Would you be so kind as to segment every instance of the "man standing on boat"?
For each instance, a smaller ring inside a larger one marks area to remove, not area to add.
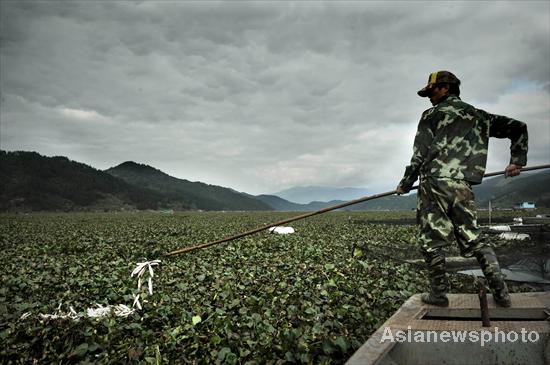
[[[455,238],[458,243],[462,255],[466,257],[476,257],[492,291],[495,302],[507,308],[512,304],[494,250],[483,241],[477,219],[473,192],[471,186],[480,183],[484,175],[487,158],[489,137],[507,138],[511,140],[509,165],[505,168],[506,176],[517,176],[527,160],[528,136],[526,124],[508,117],[491,114],[467,104],[460,99],[460,80],[448,70],[430,73],[427,86],[418,92],[419,96],[429,98],[433,106],[422,114],[414,142],[412,160],[396,190],[399,195],[409,192],[415,181],[420,177],[418,196],[417,221],[419,225],[421,249],[429,272],[430,292],[422,294],[422,302],[443,306],[448,306],[445,260],[442,248]]]

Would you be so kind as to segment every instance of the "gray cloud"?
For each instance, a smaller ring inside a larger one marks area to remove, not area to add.
[[[421,112],[430,106],[415,94],[433,70],[450,69],[462,79],[462,98],[491,112],[504,114],[528,122],[531,135],[530,164],[550,161],[549,99],[550,81],[550,5],[546,2],[181,2],[162,1],[120,2],[2,1],[1,6],[1,148],[33,150],[49,155],[64,155],[103,169],[127,160],[148,163],[178,177],[222,185],[253,193],[273,192],[294,185],[338,185],[367,187],[375,190],[395,187],[410,157],[416,125]],[[488,168],[500,168],[507,160],[507,143],[494,142]]]

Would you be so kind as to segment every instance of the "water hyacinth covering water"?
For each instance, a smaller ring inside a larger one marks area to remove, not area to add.
[[[290,217],[293,213],[131,213],[2,215],[0,221],[0,247],[2,251],[0,270],[0,363],[213,363],[242,364],[295,362],[341,364],[412,294],[425,290],[426,277],[413,266],[400,261],[384,259],[377,252],[400,258],[418,257],[413,225],[367,224],[370,218],[412,217],[415,213],[358,213],[336,212],[292,223],[295,233],[284,235],[262,233],[179,256],[164,257],[164,253],[183,247],[218,239]],[[474,290],[469,279],[451,277],[452,290]],[[142,283],[131,276],[137,263],[160,261],[150,274],[148,265],[142,265]],[[71,315],[60,319],[43,315],[54,313]],[[123,315],[116,315],[115,308],[122,309]]]

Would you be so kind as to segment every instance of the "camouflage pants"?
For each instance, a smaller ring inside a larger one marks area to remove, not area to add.
[[[465,181],[446,178],[422,177],[420,185],[418,199],[417,219],[420,230],[420,236],[421,250],[428,268],[432,293],[439,294],[446,293],[447,287],[445,272],[445,257],[441,249],[456,240],[459,246],[461,254],[466,257],[475,256],[479,263],[492,289],[501,290],[504,284],[498,261],[492,248],[486,245],[483,239],[478,224],[473,192],[470,185]]]
[[[439,250],[439,248],[446,246],[456,239],[462,255],[466,257],[471,257],[475,251],[480,249],[484,245],[481,239],[481,231],[477,223],[477,216],[474,199],[474,195],[469,184],[465,181],[446,178],[423,177],[421,181],[418,198],[417,218],[420,230],[420,238],[421,248],[424,253],[428,253]]]

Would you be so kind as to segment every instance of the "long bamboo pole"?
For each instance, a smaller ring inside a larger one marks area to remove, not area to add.
[[[324,213],[342,208],[364,202],[396,194],[396,190],[395,190],[368,196],[353,200],[333,206],[328,207],[323,209],[289,218],[238,234],[214,241],[188,247],[186,247],[167,253],[166,256],[171,256],[209,247],[218,244],[234,240],[256,233],[266,230],[270,228]],[[523,172],[550,168],[550,164],[527,167],[524,167],[520,170]],[[491,177],[505,174],[504,170],[485,174],[484,177]],[[410,191],[418,189],[418,186],[413,186]]]

